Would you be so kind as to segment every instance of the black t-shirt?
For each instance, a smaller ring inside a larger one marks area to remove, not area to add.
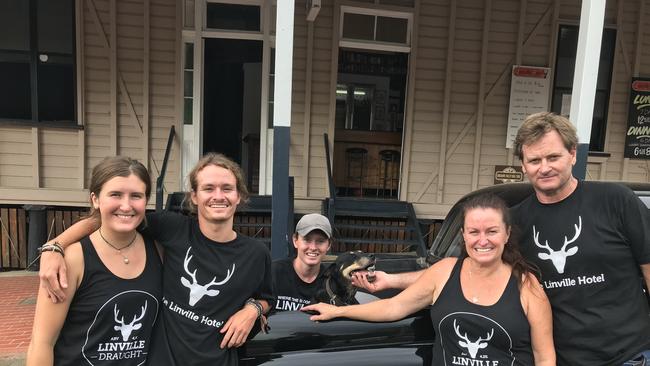
[[[54,365],[142,365],[148,357],[153,326],[157,319],[161,295],[161,264],[153,243],[145,238],[146,264],[141,274],[132,279],[123,279],[116,276],[102,263],[89,237],[84,237],[81,241],[84,263],[84,271],[81,282],[71,302],[66,319],[54,348]]]
[[[642,289],[642,280],[639,268],[640,264],[650,263],[650,216],[646,207],[631,191],[622,185],[599,182],[579,182],[575,191],[568,197],[560,202],[552,204],[543,204],[533,195],[512,209],[512,217],[520,232],[521,250],[525,257],[539,266],[542,273],[542,282],[552,306],[554,319],[554,337],[559,365],[600,365],[604,366],[619,365],[640,351],[650,348],[650,321],[648,304]]]
[[[511,276],[503,293],[495,305],[485,306],[467,301],[463,294],[460,279],[460,271],[464,258],[460,258],[454,266],[448,280],[436,301],[431,307],[431,317],[436,334],[436,343],[434,344],[432,365],[514,365],[523,366],[533,365],[533,359],[530,334],[530,325],[521,305],[520,295],[517,280]]]
[[[157,335],[154,340],[150,365],[238,365],[237,349],[220,349],[223,336],[220,331],[230,317],[242,308],[248,298],[263,299],[273,304],[270,254],[265,245],[258,241],[239,234],[235,240],[224,243],[215,242],[202,235],[196,218],[173,213],[165,212],[147,215],[148,225],[147,230],[157,242],[165,248],[163,274],[162,326],[156,328]]]
[[[277,299],[273,309],[276,311],[295,311],[310,303],[318,289],[322,288],[324,268],[321,263],[319,273],[314,282],[308,283],[303,281],[296,273],[293,267],[293,262],[294,258],[283,258],[272,263],[273,275],[273,282],[274,294]]]

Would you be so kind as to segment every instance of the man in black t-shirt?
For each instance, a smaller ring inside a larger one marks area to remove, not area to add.
[[[589,365],[612,366],[632,362],[643,352],[650,352],[650,320],[648,304],[642,289],[643,282],[639,275],[639,268],[645,279],[646,285],[650,284],[650,216],[646,207],[628,188],[612,183],[578,181],[572,174],[572,167],[576,163],[577,133],[567,118],[547,112],[530,115],[522,124],[515,139],[515,150],[522,163],[522,168],[535,190],[534,194],[512,209],[513,221],[520,231],[522,254],[541,269],[542,282],[552,306],[554,318],[554,338],[559,365]]]
[[[277,298],[273,311],[295,311],[310,303],[318,289],[322,288],[323,282],[322,275],[324,271],[322,263],[323,258],[331,246],[331,236],[332,232],[330,222],[326,217],[319,214],[307,214],[301,218],[297,225],[292,240],[297,253],[295,258],[285,258],[273,262],[273,284],[274,294]]]

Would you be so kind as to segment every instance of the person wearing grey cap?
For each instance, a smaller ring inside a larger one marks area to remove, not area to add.
[[[331,247],[332,230],[329,220],[323,215],[312,213],[303,216],[296,225],[295,232],[292,237],[293,244],[296,249],[296,257],[277,260],[272,263],[274,294],[278,297],[273,308],[275,312],[286,311],[296,311],[309,303],[318,289],[322,287],[324,270],[321,261]]]

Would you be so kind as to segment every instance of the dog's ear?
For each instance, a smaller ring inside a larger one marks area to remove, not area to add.
[[[341,263],[338,267],[338,272],[340,273],[344,272],[342,271],[350,264],[345,263]]]
[[[335,266],[339,268],[339,270],[348,265],[354,261],[354,257],[352,253],[353,252],[343,252],[345,253],[340,253],[337,258],[335,264]]]
[[[331,263],[333,264],[328,265],[323,273],[323,276],[326,277],[331,277],[333,273],[334,273],[337,271],[337,267],[338,267],[336,263]]]

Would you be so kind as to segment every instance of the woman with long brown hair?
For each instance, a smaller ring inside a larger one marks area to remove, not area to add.
[[[135,231],[145,217],[145,209],[151,190],[150,178],[146,168],[135,160],[120,156],[107,158],[94,167],[89,188],[91,207],[90,217],[101,223],[98,229],[81,240],[66,247],[65,253],[57,242],[42,246],[43,251],[56,251],[63,255],[68,268],[67,279],[70,285],[65,289],[66,297],[62,303],[52,303],[43,287],[39,288],[32,338],[27,355],[27,365],[77,365],[84,364],[143,365],[147,358],[152,329],[157,317],[161,293],[161,264],[153,243]]]
[[[342,317],[371,321],[392,321],[400,319],[430,305],[431,316],[436,335],[433,365],[474,364],[478,359],[483,364],[525,365],[550,366],[555,365],[555,354],[553,345],[551,309],[549,303],[539,282],[511,240],[511,225],[507,207],[501,199],[493,195],[479,195],[468,200],[463,207],[463,222],[462,233],[464,241],[463,254],[460,258],[446,258],[431,266],[410,286],[395,297],[361,305],[338,307],[322,303],[305,307],[301,310],[318,312],[310,318],[316,321]]]

